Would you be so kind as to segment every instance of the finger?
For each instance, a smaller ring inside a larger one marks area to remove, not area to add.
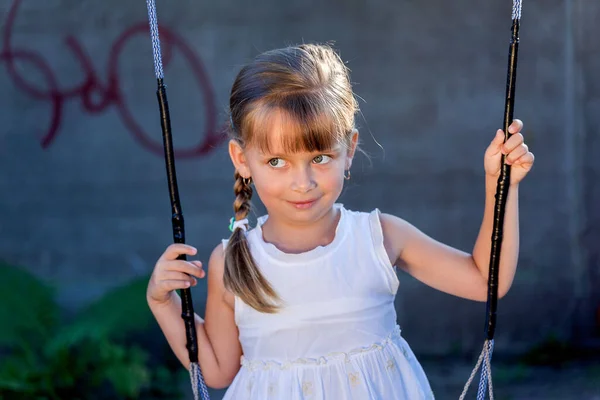
[[[500,128],[499,131],[498,129],[494,138],[488,147],[486,151],[486,155],[489,156],[493,156],[501,152],[502,146],[504,142],[504,133]]]
[[[524,139],[522,133],[518,133],[513,135],[506,141],[502,147],[502,153],[504,154],[508,154],[519,146],[524,143]]]
[[[170,292],[174,290],[190,288],[191,284],[189,281],[177,280],[164,280],[166,281],[161,281],[160,284],[161,288],[166,292]]]
[[[168,271],[161,277],[161,281],[185,281],[190,283],[190,286],[196,286],[197,284],[197,279],[193,276],[184,273],[173,271]]]
[[[200,270],[199,272],[199,276],[198,274],[194,274],[197,276],[201,278],[203,278],[205,275],[206,274],[203,268],[202,263],[202,262],[195,260],[191,261],[190,262]]]
[[[506,163],[510,165],[513,164],[518,159],[524,155],[528,152],[527,146],[523,144],[518,147],[509,153],[506,158]]]
[[[176,243],[169,245],[165,251],[162,255],[159,260],[173,260],[177,259],[180,255],[184,254],[192,256],[197,253],[197,249],[192,246],[185,244]]]
[[[514,119],[510,126],[509,125],[508,132],[511,134],[515,134],[519,132],[523,129],[523,123],[522,121],[518,119]]]
[[[527,153],[515,160],[512,165],[529,166],[533,164],[535,159],[534,153],[528,152]]]
[[[166,271],[173,271],[195,276],[202,277],[204,272],[199,261],[195,261],[200,265],[195,264],[192,262],[180,260],[172,260],[163,262],[164,268],[162,268]]]

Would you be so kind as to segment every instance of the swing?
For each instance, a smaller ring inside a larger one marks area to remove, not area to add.
[[[477,396],[477,400],[484,400],[487,392],[490,399],[494,398],[493,391],[491,367],[496,321],[498,293],[498,277],[505,208],[510,179],[510,166],[505,163],[507,155],[503,155],[500,173],[497,184],[488,281],[488,294],[486,308],[486,337],[482,351],[459,399],[464,399],[477,372],[481,367],[481,372]],[[153,53],[154,70],[157,81],[157,90],[167,176],[171,206],[173,237],[175,243],[185,243],[185,234],[184,223],[179,196],[176,174],[169,110],[165,85],[155,0],[146,0]],[[191,291],[187,288],[180,291],[182,302],[182,318],[184,322],[190,363],[190,376],[194,400],[209,400],[209,394],[198,361],[198,348]],[[513,120],[520,20],[521,16],[521,0],[513,0],[511,38],[510,44],[503,128],[506,142],[510,136],[508,129]],[[182,255],[177,259],[186,260],[186,256]]]
[[[508,193],[510,178],[510,166],[505,163],[506,155],[502,156],[500,175],[498,179],[495,202],[489,267],[487,308],[486,319],[486,337],[482,351],[475,366],[458,400],[464,400],[465,397],[478,369],[481,367],[481,372],[477,395],[477,400],[485,399],[487,391],[490,400],[494,400],[491,369],[491,361],[494,344],[494,337],[496,325],[498,293],[498,280],[500,256],[503,233],[503,228],[506,200]],[[519,33],[521,14],[521,0],[513,0],[511,36],[509,49],[507,81],[503,127],[506,141],[510,135],[508,131],[509,125],[513,122],[519,37]]]
[[[155,75],[157,80],[157,95],[159,106],[165,158],[169,192],[171,202],[173,237],[175,243],[185,243],[185,236],[184,221],[180,203],[175,167],[169,110],[166,91],[164,83],[164,76],[155,1],[147,0],[148,15],[152,42]],[[190,288],[180,291],[182,303],[182,319],[184,320],[190,365],[190,375],[194,399],[209,400],[209,394],[198,361],[198,349],[194,313]],[[182,255],[177,258],[182,261],[187,259],[186,255]]]

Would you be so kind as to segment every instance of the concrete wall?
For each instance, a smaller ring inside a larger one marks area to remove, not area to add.
[[[158,1],[175,143],[178,150],[178,174],[189,243],[198,247],[203,260],[227,232],[231,212],[233,172],[218,133],[224,122],[230,86],[239,67],[261,51],[293,43],[335,40],[343,58],[349,62],[364,117],[358,120],[364,147],[373,158],[359,157],[342,200],[350,208],[369,210],[375,207],[402,216],[437,239],[470,252],[480,224],[483,201],[482,153],[502,120],[510,21],[510,2],[350,0],[232,1],[206,2]],[[115,286],[151,271],[157,257],[171,240],[170,217],[145,6],[143,1],[3,0],[0,9],[3,46],[0,61],[0,80],[4,92],[0,99],[0,259],[19,264],[59,287],[60,302],[69,308],[77,308]],[[500,304],[497,346],[507,352],[520,350],[552,335],[579,340],[594,339],[598,333],[600,216],[599,161],[600,58],[599,3],[592,0],[531,0],[524,3],[515,116],[524,120],[526,139],[537,157],[536,166],[521,188],[522,258],[512,291]],[[397,306],[405,335],[419,353],[471,352],[482,344],[485,306],[440,294],[403,275]],[[202,309],[204,294],[197,289],[195,299]]]

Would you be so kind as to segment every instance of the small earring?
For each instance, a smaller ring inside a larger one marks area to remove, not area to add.
[[[250,177],[246,178],[243,178],[242,180],[244,184],[244,185],[249,186],[250,186],[252,182],[252,178]]]
[[[350,170],[347,170],[344,175],[344,179],[346,180],[350,180],[351,176]]]

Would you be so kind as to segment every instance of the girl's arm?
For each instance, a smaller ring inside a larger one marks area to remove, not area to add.
[[[223,255],[223,247],[220,245],[215,248],[210,257],[208,271],[208,291],[205,321],[195,314],[198,345],[198,359],[207,386],[215,388],[223,388],[229,385],[240,368],[241,346],[238,339],[238,331],[234,321],[233,296],[224,289],[222,277],[224,268]],[[184,366],[189,369],[190,362],[186,342],[185,328],[181,316],[181,300],[177,293],[172,291],[169,301],[162,303],[148,301],[150,307],[173,352]]]
[[[512,285],[518,263],[519,251],[519,211],[518,207],[519,185],[510,185],[506,202],[503,237],[501,247],[498,281],[498,296],[503,297],[509,290]],[[496,179],[490,177],[486,177],[486,194],[483,221],[473,250],[473,258],[486,283],[486,299],[487,297],[487,283],[489,275],[489,267],[493,227],[496,188],[497,184]]]
[[[382,214],[381,221],[384,234],[384,243],[392,264],[398,264],[415,278],[436,289],[464,298],[480,301],[487,300],[487,285],[496,185],[494,180],[487,178],[485,208],[482,225],[472,255],[445,245],[431,238],[404,220],[388,214]],[[504,236],[501,249],[498,296],[503,297],[508,291],[512,283],[517,264],[519,244],[518,203],[518,185],[509,188],[504,223]]]
[[[534,156],[529,150],[520,131],[523,125],[520,120],[515,120],[508,129],[512,135],[505,143],[503,131],[499,129],[484,155],[485,179],[485,201],[483,221],[473,251],[472,255],[452,248],[434,240],[399,218],[384,214],[381,219],[385,247],[393,264],[400,261],[403,268],[414,277],[439,290],[461,297],[485,302],[487,296],[487,284],[497,180],[499,175],[502,156],[506,153],[506,163],[511,165],[510,185],[506,205],[504,220],[504,234],[501,246],[498,289],[498,296],[503,297],[511,287],[517,265],[519,249],[519,232],[518,189],[519,183],[530,171],[534,162]]]

